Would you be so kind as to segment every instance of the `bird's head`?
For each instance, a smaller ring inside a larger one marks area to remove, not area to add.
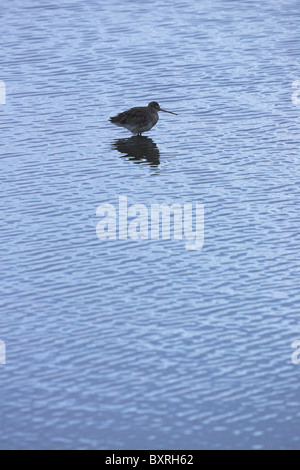
[[[175,115],[176,115],[178,114],[168,111],[167,111],[161,108],[159,104],[156,102],[152,102],[150,103],[149,103],[148,107],[151,109],[155,110],[157,112],[159,111]]]

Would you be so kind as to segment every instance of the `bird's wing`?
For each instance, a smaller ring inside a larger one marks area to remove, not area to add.
[[[129,110],[119,114],[115,117],[111,118],[111,122],[118,123],[122,125],[129,124],[132,126],[137,126],[142,127],[146,125],[147,125],[148,121],[147,116],[144,110],[139,108],[133,108]]]

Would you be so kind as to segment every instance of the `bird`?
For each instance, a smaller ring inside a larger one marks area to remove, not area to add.
[[[110,122],[120,127],[124,127],[130,131],[135,135],[141,136],[142,134],[151,130],[157,123],[159,119],[158,111],[159,111],[175,115],[178,115],[170,111],[167,111],[161,108],[157,102],[154,101],[149,103],[147,107],[135,107],[131,109],[121,113],[114,117],[110,117]]]

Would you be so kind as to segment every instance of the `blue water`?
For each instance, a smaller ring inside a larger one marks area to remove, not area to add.
[[[300,365],[292,364],[292,342],[300,338],[299,311],[300,240],[299,147],[300,105],[292,101],[293,82],[300,79],[299,0],[235,1],[200,1],[82,0],[72,1],[2,0],[1,78],[7,85],[6,105],[1,106],[1,338],[7,349],[6,365],[0,365],[1,397],[1,449],[300,449]],[[117,204],[120,195],[126,195],[130,204],[205,204],[205,245],[201,251],[186,251],[184,240],[101,241],[96,237],[97,207],[103,203]],[[110,125],[108,118],[118,112],[155,100],[179,116],[164,115],[141,145],[135,145],[127,131]]]

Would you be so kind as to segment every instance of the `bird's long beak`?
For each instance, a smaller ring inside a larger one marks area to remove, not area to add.
[[[165,110],[161,108],[160,107],[160,111],[171,114],[176,115],[178,115],[176,113]]]

